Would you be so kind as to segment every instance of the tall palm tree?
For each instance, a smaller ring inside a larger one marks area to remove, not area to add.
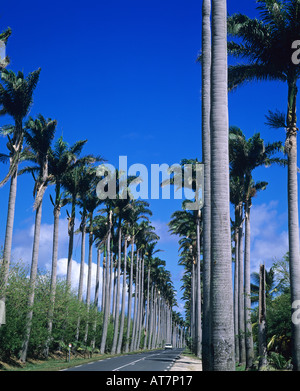
[[[228,106],[227,83],[227,0],[212,0],[212,32],[211,101],[210,121],[211,129],[211,206],[211,301],[211,343],[213,351],[212,370],[235,370],[234,347],[233,304],[231,277],[231,239],[229,197],[229,165],[228,142]]]
[[[22,72],[15,73],[4,69],[1,74],[0,93],[0,115],[7,114],[13,118],[14,122],[13,134],[8,136],[8,141],[7,145],[9,152],[9,158],[10,164],[8,172],[4,179],[0,183],[2,187],[10,178],[10,186],[7,217],[2,267],[3,271],[0,276],[2,280],[0,283],[1,291],[0,300],[5,303],[5,290],[7,283],[9,267],[11,256],[12,241],[14,218],[17,187],[17,179],[18,165],[23,145],[23,122],[29,111],[33,102],[33,94],[38,82],[40,70],[29,73],[26,78]]]
[[[96,182],[95,170],[92,169],[90,173],[90,190],[87,195],[86,203],[86,207],[88,214],[89,224],[88,228],[89,238],[88,261],[88,267],[87,290],[86,299],[87,311],[89,312],[91,293],[91,288],[92,266],[92,252],[94,240],[94,228],[96,228],[94,220],[94,215],[95,209],[100,205],[100,201],[96,194],[95,188]],[[87,321],[84,340],[86,343],[88,335],[88,323]]]
[[[29,172],[33,173],[38,172],[38,175],[35,181],[34,192],[35,197],[34,208],[36,212],[32,256],[30,279],[30,290],[28,300],[28,311],[26,319],[25,333],[20,358],[22,362],[26,361],[32,321],[36,279],[38,263],[39,245],[41,223],[42,211],[42,202],[45,191],[50,181],[48,167],[48,161],[50,149],[55,133],[57,122],[56,120],[46,119],[40,114],[36,120],[34,120],[30,117],[25,127],[25,139],[30,148],[28,159],[35,161],[37,165],[24,168],[19,173]]]
[[[243,213],[244,189],[241,178],[230,173],[230,200],[234,206],[234,214],[235,218],[233,223],[235,247],[235,263],[234,286],[234,306],[235,314],[234,312],[235,342],[235,346],[236,358],[239,363],[243,364],[246,358],[245,345],[245,341],[244,337],[245,333],[244,318],[244,305],[243,301],[244,297],[243,264],[242,248],[243,232],[243,224],[244,220]]]
[[[267,182],[260,182],[254,183],[252,176],[253,171],[258,167],[263,165],[268,166],[272,164],[278,164],[284,166],[286,163],[286,159],[274,156],[281,150],[282,142],[276,142],[265,144],[259,133],[256,133],[247,140],[239,127],[231,127],[229,135],[230,174],[233,178],[235,177],[241,188],[239,198],[240,196],[239,206],[241,210],[241,203],[244,204],[245,237],[244,268],[244,292],[239,294],[239,300],[243,294],[244,306],[244,318],[246,337],[246,364],[247,368],[251,367],[253,363],[253,346],[252,337],[250,291],[250,211],[252,203],[252,199],[260,190],[264,190],[267,186]],[[241,285],[242,273],[242,260],[239,259],[239,272],[240,276],[239,280]],[[239,258],[242,257],[241,246],[239,243]],[[243,346],[241,346],[240,356],[244,354]],[[239,235],[243,234],[240,231]]]
[[[210,182],[210,89],[211,67],[211,23],[210,19],[211,13],[211,0],[203,0],[202,5],[202,87],[201,91],[202,95],[202,152],[204,167],[204,195],[203,218],[203,294],[203,315],[202,338],[202,352],[203,370],[209,370],[211,366],[209,361],[210,357],[210,317],[209,313],[210,303],[210,276],[211,254],[210,250],[211,244],[211,237],[210,233],[211,227],[211,221]]]
[[[300,12],[298,0],[281,1],[277,0],[259,0],[257,8],[260,14],[260,19],[252,19],[244,15],[238,14],[231,16],[228,21],[228,31],[233,37],[237,37],[241,42],[228,42],[228,52],[238,58],[243,58],[244,63],[229,67],[229,88],[233,89],[247,82],[254,81],[276,80],[286,83],[288,87],[287,106],[287,113],[286,118],[283,114],[274,113],[269,116],[269,122],[276,126],[285,128],[286,134],[285,148],[288,158],[288,216],[291,289],[291,303],[300,299],[300,263],[298,197],[297,174],[297,130],[296,103],[298,90],[297,85],[300,74],[300,66],[292,61],[293,50],[292,43],[299,39],[300,29]],[[294,370],[300,370],[300,324],[292,323],[292,346],[293,366]]]
[[[71,285],[72,264],[74,233],[77,201],[81,191],[84,187],[84,189],[88,188],[90,179],[88,175],[92,169],[92,164],[103,159],[97,156],[88,155],[80,159],[73,165],[72,170],[68,170],[63,177],[63,186],[67,191],[71,198],[71,211],[70,215],[67,211],[69,224],[68,225],[69,242],[68,257],[67,275],[66,279],[68,287],[72,286]]]

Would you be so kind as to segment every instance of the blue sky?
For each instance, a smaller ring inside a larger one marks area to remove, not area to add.
[[[58,120],[57,137],[61,135],[71,144],[80,139],[89,139],[84,152],[98,154],[117,167],[119,156],[128,156],[128,164],[141,163],[148,167],[155,163],[179,163],[182,158],[201,158],[201,67],[195,61],[201,49],[201,1],[166,0],[162,1],[152,0],[71,1],[60,1],[44,2],[29,0],[2,3],[0,14],[1,29],[10,26],[13,32],[6,48],[11,60],[10,69],[27,73],[41,67],[40,80],[34,96],[34,103],[30,115],[34,116],[39,113]],[[256,169],[254,176],[256,180],[265,180],[269,182],[268,189],[257,196],[252,209],[252,269],[257,270],[259,262],[266,261],[268,267],[275,256],[279,258],[287,251],[287,174],[285,169],[278,167]],[[284,140],[284,131],[270,131],[264,124],[268,109],[285,111],[287,92],[285,84],[267,83],[246,85],[229,95],[229,124],[239,126],[248,137],[258,131],[266,141]],[[15,220],[14,255],[30,262],[34,216],[32,209],[33,199],[33,180],[28,176],[19,178]],[[161,237],[159,248],[165,251],[159,255],[167,261],[167,267],[172,273],[173,282],[180,298],[180,280],[183,269],[177,265],[178,255],[177,239],[168,234],[167,224],[172,213],[182,206],[179,200],[151,200],[150,204],[153,212],[152,219]],[[54,190],[50,188],[45,197],[40,257],[40,266],[49,265],[51,258],[52,210],[48,194]],[[241,12],[253,17],[257,15],[254,0],[228,0],[228,13]],[[4,242],[6,212],[9,184],[0,190],[1,203],[4,207],[0,211],[0,244]],[[66,217],[64,209],[61,216],[61,240],[59,257],[67,257]],[[73,260],[80,261],[80,242],[78,236],[75,241]],[[5,152],[5,140],[0,138],[0,150]],[[3,117],[0,121],[1,125],[9,123],[11,118]],[[4,177],[7,167],[2,165],[0,176]]]

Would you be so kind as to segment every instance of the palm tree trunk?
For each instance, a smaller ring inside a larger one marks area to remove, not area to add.
[[[127,320],[127,326],[126,339],[125,352],[128,353],[129,351],[129,344],[130,334],[131,320],[132,300],[132,296],[133,276],[133,270],[134,250],[134,236],[131,241],[131,257],[130,270],[129,289],[128,307]]]
[[[245,332],[246,354],[246,368],[251,368],[253,365],[254,354],[253,347],[252,322],[251,321],[251,294],[250,271],[250,205],[246,202],[245,209],[245,257],[244,268],[245,266],[244,275],[244,287],[245,291],[244,296],[245,323]]]
[[[31,331],[33,311],[34,298],[35,294],[35,286],[37,273],[38,263],[39,243],[42,212],[42,201],[36,209],[35,225],[34,232],[33,248],[31,268],[30,281],[30,289],[28,301],[28,312],[26,318],[25,334],[23,342],[22,349],[20,355],[20,359],[23,363],[26,361],[30,335]]]
[[[239,248],[239,255],[238,259],[239,263],[238,270],[238,293],[239,291],[238,298],[238,325],[239,347],[239,364],[244,365],[246,360],[245,339],[245,321],[244,298],[244,268],[243,261],[244,263],[243,250],[243,224],[242,219],[240,213],[240,224],[238,232]],[[242,205],[240,205],[239,209],[242,210]]]
[[[114,331],[113,342],[111,352],[113,354],[115,354],[117,347],[119,329],[120,301],[120,286],[121,264],[121,255],[122,237],[122,233],[121,222],[120,220],[119,228],[118,249],[118,255],[117,276],[117,285],[115,311],[115,318]]]
[[[2,281],[0,281],[0,300],[3,304],[4,310],[5,315],[5,292],[8,280],[9,268],[11,257],[12,241],[14,220],[15,208],[17,189],[17,168],[15,172],[11,177],[10,183],[10,187],[7,216],[6,229],[4,246],[3,257],[3,261],[0,269],[2,269],[0,275]],[[0,325],[1,328],[1,322]]]
[[[138,265],[139,257],[139,252],[137,248],[136,255],[136,272],[135,291],[134,307],[133,322],[132,338],[131,343],[131,351],[135,351],[136,335],[137,320],[138,304],[138,279],[139,269]]]
[[[66,276],[67,286],[69,290],[71,288],[71,284],[72,264],[73,249],[74,235],[75,215],[75,205],[76,199],[74,195],[72,198],[72,207],[71,216],[69,219],[69,228],[68,226],[69,240],[68,256],[67,267],[67,278]]]
[[[195,324],[195,266],[194,259],[192,264],[191,279],[191,336],[192,346],[191,348],[193,353],[195,353],[195,333],[196,329]]]
[[[126,280],[127,270],[127,239],[125,236],[124,251],[124,270],[123,275],[122,296],[121,313],[120,328],[118,341],[117,348],[117,353],[118,355],[121,351],[123,338],[124,327],[125,315],[125,308],[126,290],[126,286],[127,278]]]
[[[238,270],[239,266],[239,262],[238,257],[239,259],[238,234],[238,229],[239,228],[235,227],[234,239],[235,245],[235,258],[234,279],[234,324],[235,346],[235,358],[238,363],[239,359],[239,352],[238,327],[238,277],[239,273]],[[235,219],[235,224],[237,221],[237,219]]]
[[[196,294],[196,304],[197,302],[196,312],[197,316],[196,321],[197,326],[196,337],[197,335],[196,342],[196,353],[198,357],[201,357],[202,339],[202,327],[201,310],[201,260],[200,237],[200,218],[201,212],[199,209],[197,219],[197,253],[196,276],[197,285]]]
[[[103,263],[102,280],[102,290],[101,307],[101,311],[104,312],[105,305],[106,283],[106,248],[104,243]]]
[[[149,307],[150,324],[149,329],[148,346],[148,350],[151,349],[151,342],[153,334],[153,321],[154,317],[153,313],[154,305],[153,306],[154,298],[154,285],[152,282],[151,287],[151,297]]]
[[[90,304],[91,292],[91,287],[92,267],[92,259],[93,239],[93,231],[92,227],[93,215],[91,211],[90,216],[90,221],[89,238],[89,242],[88,263],[88,269],[87,288],[86,301],[87,317],[87,321],[85,331],[84,342],[86,345],[88,337],[89,319]]]
[[[149,312],[150,308],[149,304],[150,288],[150,264],[148,267],[147,290],[147,295],[146,302],[147,304],[145,316],[145,332],[144,345],[144,349],[146,349],[147,343],[147,339],[149,336]]]
[[[101,253],[101,249],[99,248],[97,248],[97,261],[96,278],[95,291],[94,304],[95,318],[93,326],[93,337],[91,342],[91,346],[94,350],[95,346],[96,331],[97,325],[97,321],[98,305],[99,301],[100,283],[100,267]]]
[[[82,301],[83,287],[84,271],[85,263],[85,250],[86,230],[86,215],[87,214],[83,213],[81,223],[81,255],[80,272],[79,281],[78,294],[78,298],[81,302]]]
[[[288,92],[288,103],[287,126],[287,139],[286,144],[288,155],[288,216],[289,238],[290,277],[291,283],[291,297],[292,309],[298,308],[300,300],[300,265],[299,242],[299,223],[298,204],[297,153],[297,145],[296,108],[297,85],[295,81],[289,81]],[[296,322],[292,321],[292,358],[293,370],[300,371],[300,322]]]
[[[48,336],[45,348],[45,357],[48,357],[49,351],[49,346],[51,339],[52,330],[53,324],[53,318],[55,301],[57,274],[58,247],[59,227],[60,206],[54,206],[54,217],[53,240],[52,263],[51,277],[50,294],[50,307],[48,313]]]
[[[83,212],[81,223],[81,258],[80,271],[79,280],[78,295],[78,299],[80,302],[82,301],[83,289],[84,269],[85,267],[85,249],[86,229],[86,214],[87,213]],[[78,316],[76,334],[75,338],[77,342],[79,338],[80,326],[80,316]]]
[[[267,366],[267,356],[266,321],[266,298],[265,275],[265,269],[264,265],[260,265],[260,272],[259,295],[259,311],[258,334],[258,347],[260,360],[259,358],[259,371]]]
[[[107,247],[107,253],[106,274],[106,284],[105,303],[104,312],[103,323],[102,336],[101,338],[100,353],[103,354],[105,353],[107,334],[109,318],[110,310],[110,305],[109,284],[109,263],[110,255],[111,227],[111,212],[109,215],[109,226],[108,230]]]
[[[137,346],[139,350],[140,348],[140,344],[142,328],[143,321],[144,297],[143,293],[144,289],[144,256],[143,256],[141,261],[142,263],[140,273],[140,291],[139,298],[140,296],[139,305],[139,319],[138,323],[139,327],[138,326],[138,331]]]
[[[203,218],[203,310],[202,349],[202,362],[204,371],[211,369],[210,358],[210,296],[211,243],[211,225],[210,176],[210,89],[211,67],[211,28],[210,24],[211,4],[211,0],[203,0],[202,5],[202,94],[202,152],[204,167],[204,195]]]
[[[211,253],[212,257],[211,272],[211,322],[212,358],[212,369],[218,371],[230,371],[235,369],[235,362],[234,355],[235,351],[234,342],[233,309],[232,279],[231,270],[231,245],[229,183],[228,123],[227,63],[227,13],[226,0],[212,0],[212,57],[211,80],[211,196]]]

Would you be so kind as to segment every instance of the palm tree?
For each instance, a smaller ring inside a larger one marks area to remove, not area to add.
[[[259,133],[256,133],[247,140],[239,127],[231,127],[229,134],[229,142],[230,172],[232,177],[239,182],[240,189],[239,200],[239,207],[241,211],[241,203],[244,203],[245,220],[245,224],[244,281],[244,292],[239,294],[239,300],[243,295],[244,303],[244,316],[245,320],[241,319],[245,326],[244,326],[246,333],[246,364],[247,368],[251,367],[253,363],[253,346],[252,337],[250,291],[250,209],[252,205],[252,199],[260,190],[264,190],[267,186],[267,182],[260,182],[254,183],[252,176],[254,169],[262,165],[269,166],[273,164],[285,165],[287,160],[273,156],[280,151],[282,146],[281,142],[276,142],[265,144]],[[240,284],[242,287],[242,260],[239,259],[238,266],[239,264]],[[242,257],[242,252],[241,243],[239,243],[239,258]],[[244,355],[243,345],[241,347],[240,356]],[[238,220],[242,221],[241,214]],[[241,357],[242,363],[245,359]],[[241,231],[238,236],[242,235]]]
[[[211,60],[211,28],[210,24],[211,4],[211,0],[203,0],[202,5],[202,91],[202,152],[204,167],[204,195],[203,218],[203,271],[202,275],[203,281],[203,315],[202,338],[202,352],[203,370],[209,370],[211,366],[209,361],[210,355],[210,317],[209,313],[210,303],[210,273],[211,257],[210,253],[211,241],[211,222],[210,182],[210,94]]]
[[[66,279],[68,287],[72,286],[71,285],[72,261],[73,250],[74,234],[75,220],[76,210],[76,206],[80,192],[84,189],[88,188],[90,180],[90,176],[88,175],[91,171],[93,162],[104,160],[100,157],[96,157],[91,155],[87,155],[76,162],[72,168],[72,170],[68,170],[63,177],[63,186],[71,197],[71,215],[67,211],[69,224],[68,225],[69,242],[67,275]]]
[[[228,42],[228,52],[238,58],[242,58],[248,62],[229,67],[229,89],[233,89],[247,82],[254,81],[276,80],[286,83],[288,87],[287,106],[287,116],[277,113],[270,114],[268,118],[269,124],[285,128],[286,134],[285,148],[288,158],[288,213],[291,289],[291,303],[300,299],[300,274],[298,196],[297,175],[297,120],[296,113],[297,83],[300,73],[300,66],[293,63],[292,58],[293,52],[292,43],[299,39],[300,27],[300,12],[298,0],[279,1],[275,0],[259,0],[257,8],[260,13],[261,20],[250,18],[244,15],[238,14],[231,16],[228,21],[228,31],[233,37],[237,37],[242,42]],[[292,323],[293,369],[300,370],[300,325]]]
[[[7,284],[8,274],[11,255],[13,229],[17,186],[17,179],[18,165],[23,145],[23,122],[29,111],[33,101],[33,93],[37,85],[40,73],[40,69],[31,73],[25,78],[21,71],[16,74],[12,71],[8,71],[4,69],[1,74],[0,93],[0,104],[1,106],[0,115],[9,114],[14,120],[14,124],[12,137],[8,134],[8,141],[7,146],[9,150],[9,158],[10,164],[8,172],[4,179],[0,183],[1,187],[10,179],[10,186],[5,238],[3,256],[1,279],[0,285],[1,289],[1,295],[0,300],[5,302],[5,288]]]
[[[234,206],[234,211],[235,219],[233,223],[235,247],[235,263],[234,286],[234,306],[235,314],[234,312],[235,342],[236,359],[242,365],[245,361],[245,341],[244,337],[245,333],[244,316],[244,306],[243,301],[244,297],[243,274],[243,259],[242,255],[243,225],[244,220],[243,215],[243,211],[244,189],[242,185],[240,177],[234,176],[230,172],[230,200]]]
[[[95,209],[99,206],[100,202],[101,202],[97,196],[95,191],[96,181],[95,170],[92,169],[90,173],[90,190],[87,194],[86,204],[86,208],[88,213],[89,223],[88,229],[89,237],[88,263],[88,271],[87,288],[86,301],[87,307],[87,311],[89,311],[91,290],[92,264],[92,252],[94,240],[94,229],[98,227],[95,225],[94,216]],[[88,322],[87,322],[85,335],[84,340],[86,343],[88,335]]]
[[[28,311],[26,319],[25,334],[20,358],[22,362],[26,361],[32,321],[36,279],[37,273],[39,248],[39,244],[42,210],[42,203],[44,194],[50,180],[48,169],[48,161],[50,149],[55,133],[57,122],[56,120],[46,119],[40,114],[36,120],[34,120],[30,117],[25,127],[25,139],[30,148],[30,152],[28,156],[28,160],[35,161],[38,166],[33,166],[27,167],[21,170],[20,173],[30,172],[33,173],[38,172],[38,176],[35,180],[34,193],[35,197],[34,208],[36,211],[32,257],[30,280],[30,289],[28,301]]]
[[[210,113],[211,137],[211,226],[211,304],[211,344],[213,351],[212,370],[235,370],[234,349],[233,304],[231,277],[231,240],[229,198],[229,167],[228,140],[228,107],[227,84],[227,29],[226,25],[227,13],[226,0],[212,0],[212,39],[211,90],[211,109]]]

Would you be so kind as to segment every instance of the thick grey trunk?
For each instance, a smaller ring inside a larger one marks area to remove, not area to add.
[[[198,357],[201,357],[202,353],[201,348],[202,350],[202,330],[201,307],[201,259],[200,236],[200,210],[197,217],[197,254],[196,277],[197,282],[196,297],[196,301],[197,305],[196,309],[197,319],[196,317],[197,330],[196,335],[197,333],[196,340],[196,353]]]
[[[235,371],[235,358],[233,311],[233,304],[231,260],[231,245],[229,181],[228,125],[228,103],[227,80],[227,13],[226,0],[212,0],[212,57],[211,80],[211,203],[211,254],[212,258],[211,283],[211,333],[212,349],[211,353],[213,361],[212,369],[216,371]]]
[[[289,143],[288,162],[288,215],[289,237],[290,276],[291,284],[291,299],[293,310],[300,306],[300,266],[299,243],[299,232],[298,209],[298,191],[297,168],[297,144],[296,133],[292,132],[288,139]],[[292,358],[293,370],[300,371],[300,322],[298,321],[292,321]]]
[[[4,304],[2,309],[5,317],[5,299],[6,293],[5,293],[8,280],[9,268],[11,257],[12,241],[14,220],[15,208],[17,189],[17,169],[15,173],[11,176],[9,197],[7,217],[5,238],[3,256],[3,261],[1,265],[0,272],[0,301]],[[4,321],[2,324],[5,324]],[[0,326],[1,327],[1,322]]]
[[[210,89],[211,67],[211,24],[210,20],[211,8],[211,0],[203,0],[202,7],[202,95],[202,152],[204,167],[204,195],[203,218],[203,313],[202,346],[202,355],[203,371],[211,369],[210,356],[210,335],[210,285],[211,263],[211,197],[210,192],[211,188],[210,181],[210,119]]]

